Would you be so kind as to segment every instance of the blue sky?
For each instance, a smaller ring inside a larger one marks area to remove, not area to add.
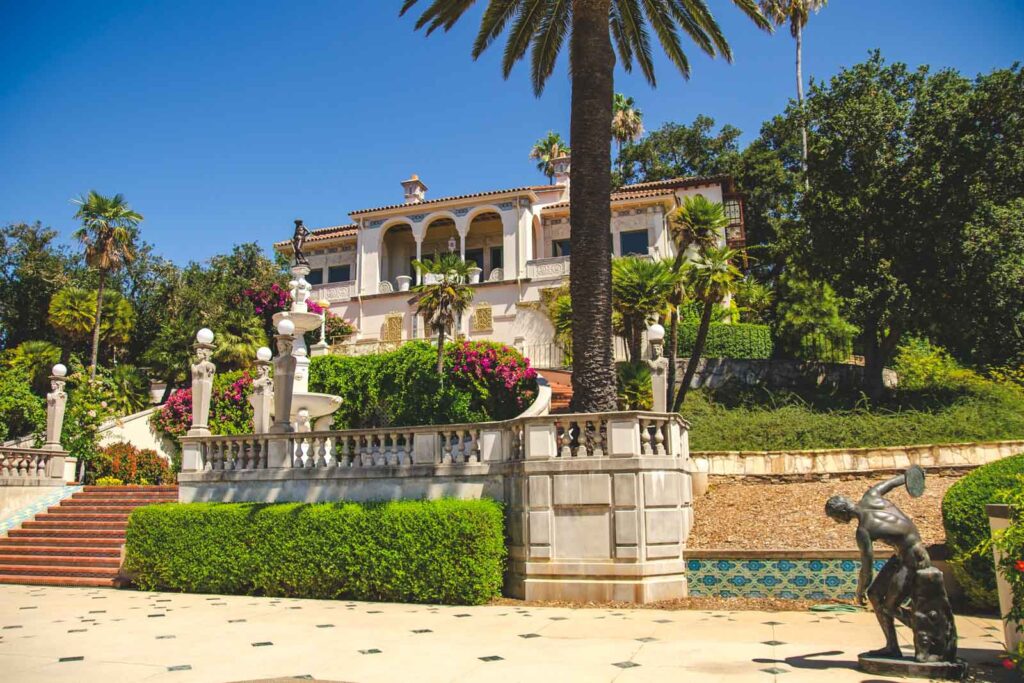
[[[145,217],[142,236],[173,261],[201,260],[246,240],[264,245],[289,236],[292,218],[301,217],[312,228],[348,222],[347,211],[401,201],[400,180],[418,172],[436,197],[543,181],[527,157],[532,142],[551,128],[568,134],[569,84],[564,59],[541,99],[533,98],[525,63],[506,82],[500,77],[500,44],[475,63],[468,57],[482,3],[453,32],[426,37],[413,31],[413,17],[397,18],[398,0],[174,0],[32,0],[0,0],[0,223],[40,220],[68,236],[74,227],[70,199],[93,188],[105,193],[122,192]],[[970,75],[1009,65],[1024,56],[1024,3],[1017,0],[836,0],[808,24],[804,74],[823,79],[878,47],[890,61],[954,67]],[[711,60],[690,49],[693,79],[684,82],[658,54],[659,87],[653,91],[638,75],[616,74],[616,90],[635,96],[649,129],[671,120],[688,122],[701,112],[739,127],[749,140],[763,120],[780,111],[794,92],[793,42],[785,29],[770,37],[758,31],[725,0],[709,0],[735,50],[734,64]]]

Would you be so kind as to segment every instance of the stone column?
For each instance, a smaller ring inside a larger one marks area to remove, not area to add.
[[[293,354],[295,335],[294,322],[286,318],[278,323],[278,334],[274,336],[278,356],[274,360],[274,376],[273,380],[274,400],[274,421],[268,430],[272,434],[289,434],[295,432],[290,420],[297,360]],[[290,441],[285,439],[270,440],[267,466],[271,468],[283,468],[291,465]]]
[[[257,353],[257,360],[254,365],[256,375],[253,381],[253,389],[249,401],[254,410],[253,429],[253,434],[262,434],[267,432],[271,426],[270,413],[274,394],[272,381],[270,377],[272,351],[266,347],[261,347]]]
[[[217,369],[211,359],[214,348],[213,342],[214,336],[213,332],[207,328],[203,328],[196,334],[196,342],[193,346],[196,356],[196,362],[191,365],[192,387],[192,425],[186,435],[197,437],[209,436],[211,432],[208,425],[213,378]],[[182,471],[201,471],[203,467],[200,444],[186,443],[183,447]]]
[[[421,235],[417,236],[414,232],[414,236],[416,243],[416,259],[418,262],[422,262],[422,242],[423,236]],[[414,284],[418,286],[421,284],[421,276],[420,271],[417,267],[414,271]]]
[[[51,384],[51,392],[47,394],[47,417],[46,440],[42,449],[64,453],[60,442],[67,397],[65,390],[67,368],[62,364],[58,364],[53,367],[50,378]],[[64,478],[64,456],[55,454],[47,461],[47,476],[51,478]]]

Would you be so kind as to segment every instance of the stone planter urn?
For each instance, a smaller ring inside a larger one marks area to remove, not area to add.
[[[400,292],[409,291],[412,278],[406,275],[400,275],[396,277],[398,288]]]
[[[482,269],[474,266],[468,269],[469,284],[479,284],[481,275],[482,273]]]
[[[423,273],[423,285],[432,285],[437,283],[437,275],[434,273]]]
[[[997,568],[997,586],[1000,614],[1005,615],[1009,613],[1012,603],[1012,592],[1009,584],[998,568],[1001,560],[1001,550],[993,547],[994,558]],[[1008,528],[1011,522],[1009,505],[1001,504],[988,504],[986,508],[992,533]],[[1018,645],[1024,638],[1024,624],[1017,621],[1004,620],[1004,630],[1005,642],[1007,651],[1015,652]]]

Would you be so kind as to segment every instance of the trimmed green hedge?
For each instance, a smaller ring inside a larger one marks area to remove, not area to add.
[[[710,323],[703,357],[714,358],[765,359],[772,357],[774,346],[770,328],[766,325],[747,323]],[[681,356],[685,358],[692,352],[699,327],[698,323],[684,323],[679,326],[679,339],[678,346]]]
[[[125,567],[141,589],[226,594],[254,594],[326,599],[352,599],[422,603],[481,604],[500,594],[505,556],[502,507],[494,501],[447,499],[432,501],[404,501],[384,503],[258,504],[175,503],[138,508],[131,513],[127,532]]]
[[[1018,475],[1024,475],[1024,453],[981,466],[958,481],[947,491],[942,504],[943,521],[946,533],[946,543],[951,553],[951,565],[955,576],[972,602],[980,606],[988,607],[997,606],[994,560],[990,545],[991,531],[985,508],[986,504],[998,502],[997,493],[1019,485]]]

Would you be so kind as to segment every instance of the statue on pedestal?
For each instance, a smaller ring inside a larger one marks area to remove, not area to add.
[[[965,672],[965,665],[956,658],[957,634],[953,615],[945,589],[941,571],[933,565],[916,526],[906,514],[884,496],[898,486],[904,486],[913,498],[924,493],[924,470],[915,464],[904,473],[871,487],[857,504],[842,496],[832,496],[825,505],[825,513],[836,522],[847,523],[857,519],[856,539],[861,555],[861,566],[856,595],[858,603],[870,602],[886,639],[885,648],[859,655],[860,668],[870,673],[960,680]],[[896,632],[895,619],[914,630],[914,660],[903,659]],[[873,578],[873,544],[877,540],[893,548],[896,552]]]
[[[303,251],[304,243],[310,232],[303,224],[301,219],[295,219],[295,229],[292,241],[294,256],[294,261],[296,265],[310,265]]]

